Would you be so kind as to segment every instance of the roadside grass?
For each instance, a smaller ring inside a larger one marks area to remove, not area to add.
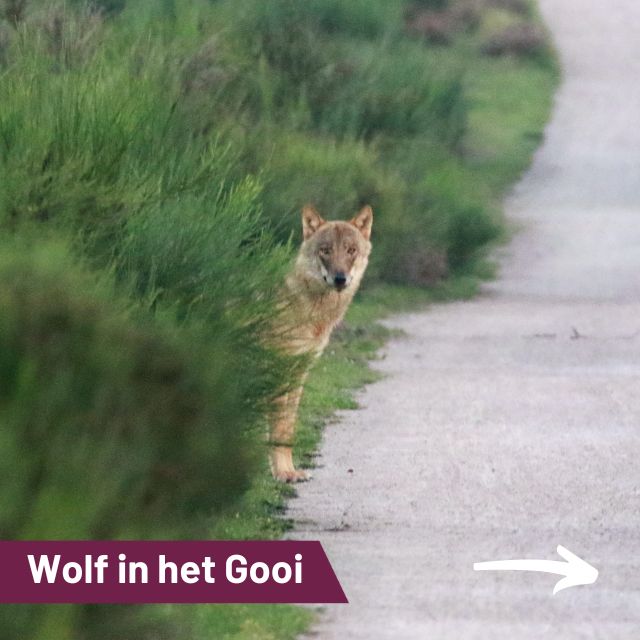
[[[516,60],[507,58],[494,60],[484,58],[477,61],[475,73],[469,75],[467,82],[469,99],[472,106],[469,113],[469,126],[467,140],[467,161],[473,172],[488,187],[498,200],[527,167],[534,152],[542,140],[544,127],[550,111],[553,93],[558,79],[558,72],[555,66],[529,65],[526,73],[522,73],[522,64]]]
[[[202,635],[195,634],[194,638],[200,639],[231,640],[293,640],[308,628],[313,618],[313,613],[308,609],[287,605],[214,605],[209,607],[194,607],[193,611],[195,619],[196,628],[202,629]]]

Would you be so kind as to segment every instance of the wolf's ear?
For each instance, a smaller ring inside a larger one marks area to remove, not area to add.
[[[305,205],[303,208],[302,215],[303,237],[305,240],[311,237],[326,221],[323,219],[312,205]]]
[[[371,207],[369,205],[362,207],[361,211],[349,222],[360,231],[366,240],[369,240],[371,236],[373,217],[373,212]]]

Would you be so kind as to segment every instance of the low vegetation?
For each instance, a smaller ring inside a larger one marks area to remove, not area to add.
[[[280,515],[289,491],[270,480],[264,461],[265,416],[273,398],[286,386],[293,363],[265,345],[278,289],[299,238],[299,209],[308,200],[329,217],[348,217],[366,202],[375,208],[374,255],[363,296],[309,380],[297,450],[308,465],[323,424],[336,409],[354,407],[351,390],[374,379],[366,364],[387,334],[374,320],[385,312],[439,298],[472,294],[478,278],[487,274],[486,249],[505,233],[498,200],[526,164],[540,137],[556,75],[553,59],[530,2],[523,0],[107,0],[3,0],[0,27],[0,530],[3,538],[268,538],[280,536],[288,524]],[[291,639],[308,625],[309,612],[293,607],[118,607],[4,606],[0,609],[0,635],[5,639],[108,640],[166,638]]]

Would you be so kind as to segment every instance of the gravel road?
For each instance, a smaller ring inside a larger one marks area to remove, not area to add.
[[[557,43],[565,75],[545,141],[529,171],[507,202],[507,214],[520,230],[500,257],[502,275],[474,301],[437,306],[423,313],[396,317],[391,324],[407,334],[391,342],[377,366],[386,377],[360,394],[361,410],[342,414],[340,423],[327,428],[314,480],[301,488],[289,508],[298,525],[291,537],[322,540],[351,604],[327,607],[312,635],[322,639],[538,640],[591,638],[635,640],[640,637],[640,7],[637,0],[540,0],[543,13]],[[473,572],[473,562],[518,558],[559,560],[554,550],[560,543],[601,570],[598,583],[551,594],[558,577],[542,573]]]

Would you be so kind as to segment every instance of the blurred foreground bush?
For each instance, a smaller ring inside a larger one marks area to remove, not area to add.
[[[1,538],[87,538],[176,536],[193,534],[194,515],[225,506],[247,486],[253,450],[243,428],[251,413],[242,396],[242,385],[228,385],[227,376],[234,358],[220,332],[213,344],[202,329],[183,326],[178,333],[163,321],[150,322],[135,315],[127,301],[117,297],[107,282],[79,268],[59,244],[35,248],[3,246],[0,262],[0,403],[2,454],[0,529]]]
[[[238,371],[233,338],[218,330],[212,341],[206,328],[182,326],[179,332],[165,319],[151,322],[133,310],[130,302],[116,295],[107,277],[87,273],[59,242],[37,246],[3,244],[0,254],[0,467],[0,535],[5,539],[163,538],[205,535],[207,524],[201,516],[218,512],[236,499],[246,488],[256,463],[256,438],[250,438],[245,426],[255,420],[254,410],[245,402],[252,373]],[[46,615],[42,607],[33,607],[14,636],[9,630],[18,608],[4,608],[0,616],[3,638],[28,637]],[[54,637],[69,637],[60,629]]]

